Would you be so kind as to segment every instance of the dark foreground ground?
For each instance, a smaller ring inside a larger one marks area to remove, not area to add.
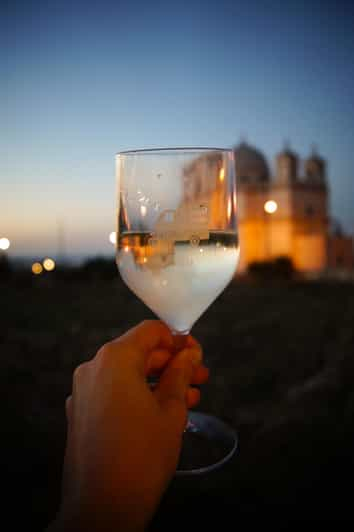
[[[200,410],[214,414],[234,426],[239,433],[240,445],[238,455],[220,470],[207,476],[175,480],[166,494],[151,530],[167,530],[178,527],[182,530],[206,530],[207,524],[225,530],[249,530],[251,525],[286,528],[296,521],[352,520],[354,512],[354,284],[292,283],[244,284],[234,282],[196,324],[193,333],[204,345],[206,361],[211,370],[210,382],[205,386]],[[71,389],[72,370],[81,362],[93,356],[100,345],[151,314],[119,280],[54,281],[48,277],[24,282],[11,281],[1,284],[1,316],[0,403],[1,415],[0,466],[2,486],[2,523],[10,521],[2,530],[43,530],[54,515],[59,501],[61,468],[65,441],[64,401]],[[231,519],[228,527],[223,524],[226,518]]]

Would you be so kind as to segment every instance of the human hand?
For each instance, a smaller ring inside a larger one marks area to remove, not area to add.
[[[188,336],[185,349],[175,354],[172,332],[160,321],[146,321],[101,348],[92,360],[81,365],[74,371],[72,396],[67,400],[68,433],[63,475],[63,493],[61,510],[52,530],[79,531],[142,531],[153,516],[163,494],[173,476],[177,466],[183,434],[187,419],[187,409],[196,405],[200,398],[199,389],[189,387],[193,384],[201,384],[208,379],[208,370],[201,364],[202,354],[200,346],[192,337]],[[152,391],[147,381],[147,376],[160,375],[159,381]]]

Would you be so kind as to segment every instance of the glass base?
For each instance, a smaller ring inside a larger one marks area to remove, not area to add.
[[[236,431],[217,418],[213,416],[202,413],[190,411],[188,423],[183,436],[183,443],[176,475],[196,475],[210,472],[220,467],[228,461],[234,454],[238,445],[238,439]]]

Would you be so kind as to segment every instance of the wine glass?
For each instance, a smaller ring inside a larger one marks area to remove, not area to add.
[[[239,258],[239,247],[236,212],[236,192],[234,155],[232,150],[217,148],[162,148],[119,152],[116,157],[117,190],[118,194],[116,262],[121,276],[130,289],[162,320],[167,324],[175,338],[176,347],[181,348],[194,323],[231,281],[235,273]],[[197,474],[209,471],[222,465],[232,456],[237,447],[237,433],[216,417],[196,412],[190,411],[183,442],[177,474]]]

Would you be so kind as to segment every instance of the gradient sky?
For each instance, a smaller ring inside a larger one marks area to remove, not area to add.
[[[112,253],[107,234],[114,229],[114,155],[118,150],[142,147],[203,145],[228,147],[238,143],[241,136],[262,150],[271,162],[287,138],[302,159],[308,155],[312,143],[316,143],[320,153],[328,162],[332,214],[342,222],[347,231],[354,233],[354,4],[346,1],[192,1],[66,1],[13,1],[1,8],[0,39],[1,82],[0,87],[0,171],[1,183],[0,206],[0,235],[12,239],[11,255],[57,253],[59,226],[64,234],[66,254]]]

